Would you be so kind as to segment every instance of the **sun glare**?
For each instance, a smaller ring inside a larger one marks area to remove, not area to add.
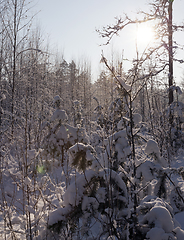
[[[153,29],[152,26],[150,26],[143,24],[139,24],[137,28],[137,42],[140,44],[144,44],[146,45],[153,41],[155,37],[155,34]]]

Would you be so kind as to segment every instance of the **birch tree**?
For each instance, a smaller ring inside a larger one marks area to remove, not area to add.
[[[33,17],[28,17],[29,12],[30,8],[30,3],[25,0],[12,0],[10,1],[6,1],[4,6],[4,10],[7,14],[0,13],[0,16],[2,24],[3,33],[5,37],[4,41],[6,42],[5,49],[6,47],[6,54],[2,60],[5,73],[8,80],[11,91],[11,95],[10,99],[11,105],[10,109],[11,117],[11,129],[13,135],[14,131],[15,113],[15,97],[17,89],[18,74],[21,73],[18,70],[18,61],[20,61],[21,52],[28,50],[25,43],[27,39]],[[26,48],[22,48],[23,45]]]

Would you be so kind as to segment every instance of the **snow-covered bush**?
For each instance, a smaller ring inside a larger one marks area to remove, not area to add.
[[[63,236],[65,231],[72,239],[86,237],[91,237],[95,239],[107,239],[111,236],[124,240],[131,239],[136,236],[136,239],[148,239],[153,240],[156,236],[159,240],[168,239],[181,239],[183,232],[177,223],[174,218],[174,212],[171,206],[164,200],[158,197],[167,198],[171,188],[172,182],[169,180],[171,175],[170,171],[167,167],[167,163],[162,159],[157,142],[151,139],[144,144],[142,148],[144,157],[140,158],[136,162],[136,176],[132,175],[131,154],[131,149],[127,135],[127,130],[123,129],[116,132],[103,141],[99,136],[98,143],[92,142],[94,147],[80,143],[77,143],[69,148],[69,161],[71,168],[75,168],[77,172],[76,178],[68,187],[64,194],[63,198],[62,207],[50,212],[49,217],[49,228],[51,232],[58,232],[60,237]],[[136,185],[137,198],[136,213],[137,216],[134,221],[134,213],[133,190],[134,182]],[[101,143],[101,153],[96,153],[95,148]],[[163,220],[167,217],[167,221]],[[139,146],[135,148],[138,150]]]
[[[146,229],[146,239],[153,240],[157,239],[158,240],[164,240],[162,239],[169,240],[171,239],[176,240],[180,240],[184,238],[184,231],[180,229],[179,224],[175,219],[173,215],[173,210],[171,206],[166,202],[159,198],[151,196],[146,196],[140,203],[139,207],[137,209],[139,213],[139,218],[140,226],[144,226],[144,229]]]
[[[71,166],[75,168],[78,172],[76,179],[69,185],[63,197],[63,207],[51,212],[49,216],[49,225],[51,230],[62,232],[67,230],[72,232],[72,238],[76,237],[80,228],[79,236],[93,236],[95,239],[101,235],[108,237],[114,230],[116,235],[124,237],[125,233],[123,229],[126,225],[127,207],[128,201],[127,186],[118,173],[110,168],[104,168],[101,163],[93,147],[89,145],[85,145],[81,143],[77,143],[69,149],[69,162]]]
[[[168,167],[168,163],[161,154],[158,144],[146,131],[142,132],[142,116],[133,109],[131,100],[129,100],[131,88],[126,84],[119,80],[120,94],[126,93],[126,95],[111,105],[111,111],[109,117],[105,123],[99,103],[98,105],[98,119],[100,126],[97,131],[92,134],[91,141],[83,143],[73,141],[73,145],[68,150],[70,167],[75,168],[76,176],[67,188],[63,197],[63,202],[61,207],[50,212],[49,217],[49,227],[52,233],[56,231],[63,237],[65,232],[73,238],[91,237],[95,239],[106,239],[112,237],[125,240],[130,239],[140,240],[145,239],[153,240],[156,236],[159,240],[168,239],[180,239],[183,233],[175,221],[172,208],[167,202],[171,189],[177,189],[172,180],[173,173]],[[164,218],[167,218],[167,222],[164,222]],[[91,142],[92,146],[88,143]]]
[[[128,160],[128,156],[131,154],[131,150],[130,146],[128,142],[127,136],[126,129],[125,129],[114,133],[114,134],[108,137],[104,142],[104,146],[105,150],[103,155],[101,159],[101,162],[102,166],[107,167],[114,167],[117,171],[118,166],[120,165],[124,165],[124,163]]]
[[[94,155],[95,155],[95,151],[92,146],[88,145],[85,145],[81,143],[77,143],[71,147],[70,148],[68,152],[69,152],[69,161],[72,167],[76,167],[76,168],[79,172],[81,171],[85,172],[84,171],[89,168],[94,169],[99,165]]]
[[[63,228],[65,231],[69,223],[69,228],[74,228],[73,238],[77,233],[80,229],[79,237],[86,236],[92,236],[97,239],[101,235],[109,235],[111,231],[115,231],[115,234],[121,236],[125,235],[125,232],[123,232],[123,228],[126,226],[127,206],[128,201],[127,188],[124,182],[121,178],[115,171],[107,169],[102,170],[98,170],[100,171],[88,170],[79,176],[67,189],[64,195],[63,207],[56,210],[50,213],[49,218],[49,223],[50,227],[54,230],[58,229],[61,233]]]
[[[54,100],[54,104],[58,107],[57,108],[51,117],[51,123],[54,121],[55,125],[48,124],[49,126],[49,132],[47,136],[43,139],[42,147],[44,150],[43,154],[45,154],[45,157],[50,158],[56,158],[62,161],[61,162],[65,161],[64,160],[65,154],[68,149],[77,142],[80,142],[86,144],[88,143],[88,137],[85,128],[79,127],[74,127],[67,124],[67,120],[68,118],[66,113],[64,110],[60,110],[60,106],[59,101],[60,100],[59,96],[56,96]]]

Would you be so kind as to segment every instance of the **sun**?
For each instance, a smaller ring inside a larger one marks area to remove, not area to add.
[[[138,44],[143,44],[147,45],[151,43],[149,42],[153,42],[155,38],[155,35],[153,27],[150,25],[148,25],[144,23],[140,24],[137,27],[137,40]]]

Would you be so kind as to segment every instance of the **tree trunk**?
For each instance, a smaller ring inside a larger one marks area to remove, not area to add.
[[[168,34],[169,50],[169,88],[173,85],[173,38],[172,21],[172,1],[169,1],[168,13],[169,15],[168,30]],[[173,102],[173,90],[171,89],[169,89],[169,105]]]
[[[17,0],[15,0],[14,5],[14,30],[13,37],[14,35],[13,46],[13,67],[12,84],[12,104],[11,108],[12,120],[12,136],[13,138],[14,130],[14,102],[15,88],[15,84],[16,68],[16,56],[17,40]]]

